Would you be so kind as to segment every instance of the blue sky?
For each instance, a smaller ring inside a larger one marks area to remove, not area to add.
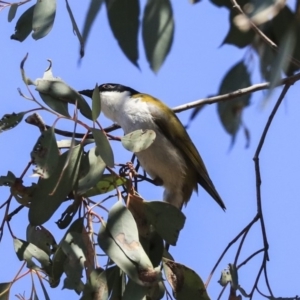
[[[152,95],[162,100],[172,107],[212,95],[217,93],[221,80],[231,66],[243,58],[247,50],[239,50],[231,46],[220,46],[228,30],[228,11],[214,6],[207,0],[193,6],[187,1],[172,1],[175,18],[175,31],[174,42],[170,53],[158,74],[154,74],[149,68],[141,43],[139,49],[139,70],[128,61],[119,48],[108,26],[106,11],[103,7],[94,25],[86,47],[86,55],[79,64],[78,41],[74,35],[63,1],[58,2],[56,20],[53,29],[47,37],[36,42],[30,37],[22,43],[8,39],[14,30],[15,22],[7,23],[6,10],[2,11],[0,22],[1,33],[0,78],[2,97],[0,104],[0,115],[31,109],[35,106],[18,95],[17,88],[27,93],[19,72],[19,64],[28,51],[29,56],[25,66],[27,75],[33,79],[41,77],[48,64],[46,60],[50,57],[53,63],[53,73],[78,90],[94,87],[95,83],[115,82],[130,86],[135,89]],[[244,112],[244,121],[251,133],[250,147],[245,149],[246,142],[241,130],[238,135],[234,146],[229,152],[230,138],[220,123],[215,105],[206,106],[188,130],[204,161],[213,181],[228,208],[225,214],[201,188],[183,211],[187,218],[185,226],[181,233],[176,247],[172,247],[171,252],[175,260],[194,269],[205,282],[218,257],[231,239],[252,220],[256,212],[255,175],[253,157],[264,127],[279,93],[276,91],[268,105],[264,108],[260,105],[264,96],[264,92],[256,92],[251,99],[251,105]],[[299,90],[297,82],[290,90],[278,112],[267,136],[260,158],[262,182],[262,199],[266,228],[270,245],[268,269],[269,279],[275,296],[291,297],[299,293],[298,275],[300,263],[298,252],[300,223],[299,216],[300,205],[299,188],[300,163],[299,158]],[[39,134],[35,128],[23,123],[12,131],[1,133],[1,156],[0,175],[6,175],[8,169],[17,175],[21,173],[29,160],[29,154]],[[14,253],[12,240],[7,229],[0,247],[1,258],[0,282],[7,282],[13,278],[21,264]],[[262,256],[258,256],[240,270],[239,277],[241,286],[249,293],[260,266]],[[248,234],[241,255],[241,261],[263,246],[259,225],[257,223]],[[233,262],[236,246],[234,246],[220,264],[208,288],[211,299],[216,299],[221,289],[217,282],[221,271]],[[27,210],[23,209],[11,222],[12,228],[17,237],[25,239],[27,220]],[[146,200],[161,200],[163,189],[143,183],[140,191]],[[82,2],[69,1],[81,29],[87,7]],[[29,296],[29,277],[16,282],[11,295],[25,292]],[[127,162],[132,154],[124,150],[117,143],[113,143],[117,162]],[[61,215],[59,210],[45,226],[54,231],[58,242],[63,234],[54,223]],[[73,291],[49,290],[54,299],[78,298]],[[250,69],[254,74],[252,82],[259,83],[261,79],[258,73],[258,61],[254,56],[250,63]],[[1,204],[8,198],[8,189],[1,188]],[[187,123],[190,112],[178,114],[183,123]],[[40,113],[46,122],[50,124],[54,119],[45,113]],[[101,115],[99,120],[104,126],[111,123]],[[262,279],[259,287],[261,291],[268,293]],[[29,184],[34,180],[25,175],[24,183]],[[58,126],[68,128],[68,124],[59,121]],[[113,204],[114,200],[107,203],[108,208]],[[263,299],[257,293],[254,299]],[[227,299],[228,289],[222,298]],[[115,135],[123,135],[118,130]],[[19,206],[15,201],[12,207]]]

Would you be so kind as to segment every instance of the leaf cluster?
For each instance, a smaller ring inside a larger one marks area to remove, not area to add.
[[[6,176],[0,176],[0,186],[10,188],[12,198],[7,199],[6,206],[14,198],[21,204],[20,208],[28,209],[28,222],[26,240],[15,237],[11,228],[16,253],[19,260],[24,261],[30,272],[46,278],[51,288],[57,288],[64,273],[63,288],[74,290],[83,299],[162,299],[166,293],[165,280],[169,282],[176,300],[190,298],[209,299],[204,285],[201,279],[194,271],[176,262],[164,247],[168,245],[176,245],[180,231],[184,227],[185,217],[182,212],[170,204],[160,201],[147,202],[138,195],[138,184],[142,178],[132,164],[122,165],[118,173],[114,172],[116,166],[112,149],[106,133],[101,127],[97,120],[101,112],[101,100],[97,85],[93,94],[91,105],[75,90],[59,78],[52,76],[52,62],[42,77],[34,80],[27,77],[24,67],[27,55],[21,64],[21,74],[31,96],[22,96],[35,102],[39,108],[28,111],[4,116],[0,121],[2,131],[11,129],[18,125],[24,116],[36,110],[43,110],[57,117],[52,126],[46,126],[39,115],[35,112],[26,118],[27,123],[38,127],[40,134],[30,153],[31,163],[34,167],[33,174],[38,180],[30,186],[24,186],[22,176],[18,177],[9,171]],[[138,152],[148,148],[155,139],[155,132],[151,130],[138,130],[120,138],[108,136],[120,141],[125,148],[132,152]],[[57,243],[54,235],[42,225],[51,219],[65,201],[72,201],[56,223],[59,229],[66,230],[63,238]],[[57,122],[61,119],[68,119],[74,123],[73,135],[69,140],[58,141],[56,137]],[[109,210],[101,204],[112,196],[117,197],[117,201]],[[1,286],[0,295],[7,296],[14,281]],[[75,138],[77,125],[86,129],[86,134],[80,139]],[[5,217],[6,222],[17,215],[18,209]],[[34,86],[42,102],[35,97],[29,86]],[[99,265],[97,255],[104,255],[107,259]],[[106,219],[100,216],[99,210],[109,213]],[[79,113],[85,117],[92,125],[81,119]],[[45,298],[49,297],[44,286],[43,290]],[[33,281],[32,293],[37,296]],[[106,194],[114,191],[115,195],[107,196]],[[71,118],[70,108],[75,110]],[[101,198],[95,201],[93,197]]]

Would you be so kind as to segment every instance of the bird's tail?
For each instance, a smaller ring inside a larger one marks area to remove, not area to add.
[[[226,207],[223,201],[217,191],[213,184],[213,183],[209,177],[210,176],[206,176],[206,178],[204,178],[201,176],[199,176],[198,179],[199,184],[204,188],[207,192],[220,206],[223,210],[226,210]]]

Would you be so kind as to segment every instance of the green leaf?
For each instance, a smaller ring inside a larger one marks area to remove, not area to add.
[[[85,56],[84,55],[84,41],[79,30],[75,19],[70,6],[68,2],[68,0],[64,0],[66,1],[66,5],[67,9],[72,25],[73,31],[77,37],[79,41],[81,47],[80,50],[81,57]]]
[[[156,137],[156,135],[155,131],[149,129],[145,130],[140,129],[132,132],[122,137],[121,140],[123,147],[129,151],[137,153],[141,151],[146,150],[154,141]]]
[[[0,133],[2,133],[4,131],[9,130],[15,127],[22,121],[23,117],[25,114],[25,112],[23,112],[19,113],[5,114],[0,120]]]
[[[56,247],[57,245],[54,236],[45,227],[41,226],[33,226],[29,224],[26,231],[26,236],[27,242],[31,243],[37,246],[37,247],[41,249],[49,255],[51,255],[53,251]]]
[[[123,294],[122,300],[130,300],[139,299],[143,300],[147,293],[147,288],[144,286],[142,286],[134,282],[133,280],[129,279],[125,287],[124,296]]]
[[[158,282],[157,284],[149,288],[148,291],[147,296],[152,300],[158,300],[163,299],[163,298],[165,294],[165,287],[163,283],[162,282]]]
[[[10,297],[9,298],[10,288],[13,283],[14,282],[8,282],[6,283],[0,283],[0,300],[8,300]]]
[[[9,10],[8,15],[8,22],[11,22],[14,18],[16,14],[18,6],[19,6],[18,3],[12,3]]]
[[[77,145],[82,144],[84,146],[91,144],[94,144],[94,139],[85,139],[84,141],[80,141],[75,139],[71,140],[63,140],[57,141],[57,145],[59,149],[65,148],[69,148],[73,146],[73,145]]]
[[[113,190],[117,187],[126,184],[126,179],[115,175],[109,174],[104,174],[101,178],[101,180],[92,188],[82,195],[85,197],[91,197],[107,193]]]
[[[33,244],[22,240],[20,239],[14,238],[14,248],[17,255],[20,261],[26,261],[29,268],[35,268],[36,264],[33,262],[32,258],[34,258],[41,263],[42,268],[44,268],[49,269],[51,265],[51,261],[48,254],[44,251]]]
[[[32,23],[32,28],[33,32],[32,37],[36,40],[42,38],[48,34],[51,30],[53,26],[54,21],[56,12],[56,0],[42,0],[44,1],[37,0],[37,2],[34,9]]]
[[[84,226],[83,222],[84,220],[83,218],[79,218],[72,223],[69,228],[60,242],[56,251],[53,257],[52,270],[52,280],[50,283],[51,287],[55,287],[59,284],[60,278],[62,275],[64,271],[64,266],[66,259],[67,261],[67,256],[64,252],[62,248],[62,245],[65,241],[67,237],[68,233],[74,232],[78,233],[82,233]]]
[[[241,125],[242,121],[242,113],[244,108],[250,104],[250,100],[251,94],[247,94],[229,101],[218,102],[218,113],[222,124],[224,128],[232,137],[232,144],[234,143],[236,135]],[[222,81],[221,85],[219,89],[219,94],[226,94],[234,91],[240,89],[247,87],[251,85],[250,75],[243,61],[240,61],[230,69],[224,77]]]
[[[101,102],[99,90],[97,83],[93,91],[92,98],[92,115],[93,121],[96,121],[100,114],[101,110]]]
[[[108,288],[107,279],[107,273],[105,269],[105,272],[102,268],[98,268],[98,269],[93,270],[90,275],[89,279],[83,291],[83,294],[80,300],[84,300],[95,299],[94,295],[97,295],[97,298],[103,300],[101,299],[105,300],[108,299],[110,292]]]
[[[66,288],[74,290],[79,294],[83,289],[83,284],[81,280],[82,276],[82,272],[85,266],[86,258],[85,254],[86,250],[83,238],[83,233],[73,232],[68,232],[64,239],[62,241],[60,245],[67,258],[64,263],[64,270],[67,277],[65,278],[63,288]]]
[[[28,37],[32,30],[32,22],[35,5],[34,5],[29,8],[21,15],[16,24],[15,31],[15,33],[11,35],[11,37],[9,38],[22,42]]]
[[[106,165],[102,159],[99,155],[96,155],[96,147],[91,149],[90,149],[88,153],[84,156],[83,156],[80,168],[80,176],[78,184],[77,193],[81,195],[88,191],[89,189],[93,187],[98,183],[102,176],[105,169]]]
[[[32,150],[31,155],[32,162],[36,165],[34,171],[33,169],[34,174],[43,178],[49,178],[56,168],[59,160],[59,152],[56,141],[55,137],[54,128],[49,128],[41,133],[41,135],[38,139]]]
[[[83,41],[86,42],[92,26],[101,8],[102,4],[104,0],[92,0],[94,1],[90,1],[90,3],[87,14],[86,15],[83,28],[82,35]]]
[[[161,274],[159,268],[154,269],[150,260],[139,241],[138,231],[133,217],[128,209],[123,206],[119,201],[110,210],[106,226],[102,225],[98,237],[98,242],[103,251],[133,280],[137,283],[144,286],[152,285],[161,279]]]
[[[51,65],[44,74],[43,78],[40,78],[35,81],[36,89],[39,93],[44,102],[48,105],[54,110],[68,117],[69,115],[66,108],[68,103],[76,104],[82,115],[91,120],[92,118],[92,113],[90,108],[86,101],[79,93],[69,86],[59,78],[55,78],[52,74]],[[58,106],[62,112],[55,109]]]
[[[77,196],[74,195],[75,200],[74,200],[72,204],[69,205],[61,215],[60,219],[54,223],[58,224],[57,225],[59,229],[64,229],[68,227],[72,221],[78,209],[81,204],[81,198]]]
[[[16,179],[15,175],[10,171],[9,170],[6,176],[0,176],[0,186],[11,186],[15,183]]]
[[[116,265],[110,268],[106,268],[105,273],[106,273],[107,283],[109,291],[110,296],[110,300],[120,300],[123,294],[126,280],[125,279],[125,275],[123,271],[117,266]]]
[[[238,47],[239,48],[243,48],[247,46],[252,43],[255,36],[255,32],[253,30],[241,31],[236,25],[234,21],[235,17],[239,14],[234,10],[233,9],[230,13],[230,29],[222,43],[222,45],[227,44],[233,45]]]
[[[32,225],[41,225],[49,219],[58,208],[72,190],[77,180],[82,151],[81,144],[60,155],[57,167],[49,178],[45,179],[40,179],[36,188],[33,194],[31,204],[29,210],[29,220]]]
[[[142,31],[144,47],[146,52],[146,56],[151,68],[156,73],[160,68],[165,59],[169,52],[173,41],[174,31],[174,22],[172,8],[170,0],[148,0],[145,9],[144,13]]]
[[[296,36],[292,42],[294,45],[294,50],[291,55],[294,59],[300,60],[300,26],[297,17],[293,11],[287,6],[280,10],[278,14],[270,21],[270,28],[267,34],[278,46],[281,50],[280,51],[284,50],[285,47],[291,48],[291,45],[285,45],[285,44],[289,38],[288,36],[291,34]],[[291,60],[286,66],[283,71],[288,77],[295,73],[295,71],[299,70],[299,66],[295,65]]]
[[[184,226],[185,221],[185,217],[183,213],[178,209],[174,206],[168,203],[160,201],[154,201],[148,202],[144,201],[145,210],[145,215],[150,224],[151,224],[162,238],[168,243],[172,245],[176,245],[180,231]]]
[[[94,137],[96,145],[96,155],[99,155],[103,160],[106,164],[108,166],[113,168],[114,166],[114,155],[110,144],[106,136],[103,132],[104,131],[100,130],[92,128],[91,131]]]
[[[290,27],[286,34],[281,42],[278,53],[270,67],[270,71],[271,75],[270,80],[270,85],[267,93],[263,102],[266,103],[270,98],[274,90],[281,78],[281,75],[282,71],[286,71],[290,62],[290,57],[292,54],[294,50],[296,42],[296,33],[294,28]]]
[[[169,259],[163,258],[163,267],[166,278],[172,288],[174,295],[177,300],[195,299],[202,300],[210,300],[203,282],[201,278],[191,269],[181,264],[175,262]]]
[[[140,237],[140,241],[142,244],[145,251],[149,257],[151,262],[154,267],[156,267],[160,265],[164,250],[164,243],[162,237],[155,231],[151,231],[146,238],[142,237]]]
[[[40,96],[46,105],[47,105],[54,111],[62,115],[70,118],[70,116],[68,110],[68,103],[66,102],[62,102],[56,101],[58,100],[54,98],[49,95],[43,93],[39,93]]]
[[[120,47],[125,55],[134,65],[138,67],[138,41],[139,19],[140,9],[139,4],[139,0],[105,0],[106,4],[108,17],[110,26],[113,33],[118,42]]]

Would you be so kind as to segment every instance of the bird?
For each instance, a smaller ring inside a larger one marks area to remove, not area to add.
[[[208,172],[202,159],[198,151],[180,120],[171,108],[156,98],[148,94],[144,94],[139,92],[134,89],[121,84],[106,83],[99,86],[99,90],[101,102],[101,110],[105,116],[121,127],[125,134],[141,129],[144,130],[151,129],[156,132],[156,137],[153,143],[146,149],[139,152],[135,153],[140,164],[144,170],[148,173],[155,183],[164,187],[163,200],[173,205],[181,210],[183,206],[187,204],[192,195],[193,191],[198,192],[198,183],[216,201],[223,210],[227,209],[209,176]],[[79,93],[92,98],[93,90],[81,90]]]

